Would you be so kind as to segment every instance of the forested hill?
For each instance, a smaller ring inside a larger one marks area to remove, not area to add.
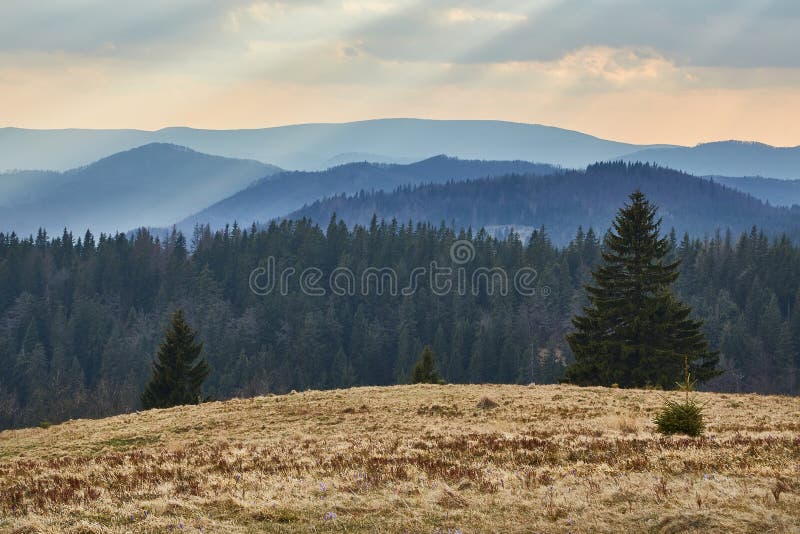
[[[247,225],[255,221],[265,223],[274,218],[284,216],[308,203],[330,195],[356,193],[361,190],[383,190],[390,191],[401,185],[445,182],[453,180],[464,180],[517,173],[542,175],[558,173],[562,170],[550,165],[519,161],[498,161],[464,160],[442,155],[409,164],[389,164],[362,162],[345,164],[322,171],[307,172],[301,171],[286,172],[262,181],[225,199],[180,222],[178,227],[188,232],[197,224],[210,224],[212,228],[219,228],[234,221]]]
[[[432,225],[379,224],[351,229],[335,220],[325,230],[306,221],[284,222],[254,232],[236,227],[215,233],[198,232],[191,255],[181,235],[159,242],[147,233],[74,237],[70,234],[26,240],[0,233],[0,376],[0,428],[136,410],[166,323],[174,309],[183,309],[190,324],[198,330],[211,371],[204,391],[215,399],[288,391],[405,382],[423,346],[432,344],[442,376],[449,382],[488,382],[545,383],[557,381],[571,356],[563,336],[571,329],[570,318],[580,310],[589,273],[599,260],[602,246],[594,232],[578,231],[568,247],[555,249],[546,234],[536,232],[524,243],[515,234],[498,241],[481,232],[471,235]],[[720,348],[724,375],[705,386],[715,390],[792,393],[800,392],[800,249],[784,239],[771,242],[756,230],[740,237],[720,236],[705,242],[688,238],[673,240],[669,258],[683,260],[676,290],[694,309],[713,348]],[[402,289],[408,286],[412,269],[436,263],[449,266],[455,239],[471,239],[475,258],[463,266],[470,281],[479,268],[502,268],[510,275],[523,268],[536,270],[533,296],[511,290],[506,296],[468,291],[434,292],[424,284],[408,296],[374,291],[315,295],[300,290],[296,273],[285,293],[277,290],[263,296],[252,292],[249,283],[252,270],[274,256],[277,273],[319,268],[327,281],[336,267],[348,268],[361,280],[368,267],[395,269]]]
[[[800,208],[782,208],[770,206],[758,199],[722,185],[684,173],[648,164],[611,162],[591,165],[584,171],[567,171],[558,175],[540,176],[514,175],[491,179],[480,179],[457,183],[433,184],[400,187],[392,192],[362,192],[353,196],[338,196],[317,201],[292,214],[292,218],[307,217],[325,223],[334,213],[349,223],[368,224],[374,213],[379,219],[443,221],[461,227],[513,227],[517,229],[545,227],[556,244],[567,244],[578,225],[595,228],[601,235],[608,228],[616,210],[634,189],[639,188],[659,206],[665,228],[700,236],[711,234],[718,229],[730,229],[737,233],[756,225],[769,234],[785,233],[796,240],[800,237]]]
[[[130,230],[142,226],[168,225],[248,186],[257,180],[280,171],[277,167],[256,161],[234,159],[200,153],[181,146],[161,143],[153,143],[113,155],[86,166],[61,173],[25,171],[0,174],[0,230],[25,235],[35,234],[40,227],[58,233],[65,228],[110,232]]]

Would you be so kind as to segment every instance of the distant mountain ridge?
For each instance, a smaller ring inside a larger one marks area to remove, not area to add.
[[[464,159],[541,161],[568,167],[581,167],[596,161],[610,159],[652,146],[611,141],[574,131],[543,125],[483,120],[377,119],[337,124],[306,124],[247,130],[208,130],[179,127],[165,128],[154,132],[137,130],[30,130],[15,128],[0,128],[0,169],[34,169],[63,170],[86,164],[119,151],[154,142],[174,143],[204,153],[271,163],[287,169],[306,170],[322,170],[333,164],[376,159],[381,162],[403,162],[418,161],[441,153]]]
[[[697,175],[752,176],[764,176],[783,179],[800,179],[800,146],[792,147],[775,147],[761,143],[736,141],[722,141],[700,144],[694,147],[660,147],[643,149],[624,156],[620,159],[630,162],[638,161],[655,163]]]
[[[154,143],[116,154],[87,166],[61,173],[28,171],[0,174],[0,191],[7,192],[0,199],[0,231],[15,231],[26,236],[42,226],[52,233],[66,227],[81,231],[90,227],[94,231],[123,231],[140,226],[165,225],[188,215],[257,181],[280,171],[277,167],[250,160],[239,160],[204,154],[176,145]]]
[[[488,161],[464,160],[441,155],[410,164],[351,163],[333,167],[324,171],[287,171],[261,181],[179,222],[177,227],[188,232],[197,224],[209,224],[213,229],[237,220],[241,225],[255,222],[266,223],[271,219],[283,216],[321,198],[343,193],[350,194],[363,190],[391,190],[404,184],[438,183],[512,174],[555,174],[563,171],[553,166],[522,161]]]
[[[743,192],[770,203],[775,206],[787,206],[800,205],[800,179],[782,179],[746,176],[742,177],[718,176],[706,177],[726,186]]]
[[[774,147],[760,143],[725,141],[701,144],[694,147],[670,145],[640,145],[607,140],[579,132],[545,125],[486,120],[437,120],[397,118],[326,124],[304,124],[241,130],[208,130],[183,127],[170,127],[155,131],[131,130],[31,130],[16,128],[0,128],[0,169],[30,169],[63,170],[85,165],[111,154],[154,142],[177,144],[204,153],[239,159],[252,159],[294,170],[323,170],[335,165],[353,162],[409,163],[444,153],[462,159],[539,161],[569,168],[583,168],[598,161],[620,160],[651,162],[699,175],[764,176],[779,178],[800,178],[800,147]]]
[[[368,224],[373,214],[384,220],[389,219],[455,223],[456,227],[492,227],[495,231],[543,226],[556,244],[564,245],[572,238],[576,227],[593,228],[601,235],[610,225],[616,210],[633,190],[639,188],[659,206],[664,231],[675,228],[679,234],[687,232],[694,237],[730,229],[736,233],[748,230],[753,224],[773,234],[786,233],[800,240],[800,208],[783,208],[770,206],[751,196],[711,181],[673,170],[645,164],[628,164],[617,162],[591,165],[584,171],[567,171],[559,175],[541,176],[510,176],[453,183],[401,187],[392,192],[373,192],[347,196],[342,195],[318,201],[291,214],[292,219],[308,217],[324,225],[334,213],[349,224]]]

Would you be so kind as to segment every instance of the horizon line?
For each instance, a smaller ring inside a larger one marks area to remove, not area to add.
[[[451,119],[408,117],[385,117],[347,121],[333,122],[320,121],[283,124],[253,128],[207,128],[184,125],[174,125],[153,129],[116,127],[112,128],[73,127],[55,128],[32,128],[12,125],[0,126],[0,130],[18,130],[36,132],[62,132],[77,131],[100,132],[107,131],[153,133],[179,129],[212,132],[255,132],[275,129],[320,126],[338,126],[385,121],[453,122],[496,123],[545,128],[574,133],[600,140],[638,147],[655,148],[691,148],[714,143],[735,142],[749,144],[758,144],[774,148],[783,148],[787,149],[800,148],[800,144],[794,145],[775,145],[753,139],[738,139],[732,138],[701,141],[691,145],[655,142],[656,143],[622,141],[598,136],[584,131],[571,129],[542,123],[525,122],[500,119]]]

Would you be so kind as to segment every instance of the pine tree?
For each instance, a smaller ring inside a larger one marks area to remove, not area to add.
[[[187,404],[197,404],[201,402],[201,387],[209,372],[209,368],[205,360],[196,361],[202,352],[202,343],[195,343],[196,334],[186,322],[182,310],[178,310],[173,316],[171,328],[165,332],[165,338],[160,347],[153,368],[152,378],[141,398],[143,409],[162,408]]]
[[[425,346],[420,356],[419,360],[415,365],[412,372],[412,383],[420,383],[439,384],[443,383],[435,366],[434,355],[433,351],[430,346]]]
[[[691,375],[699,381],[707,380],[717,375],[718,353],[709,351],[708,344],[700,330],[701,323],[690,318],[690,308],[676,299],[671,293],[670,286],[678,277],[679,260],[667,264],[666,258],[670,248],[669,239],[660,237],[661,219],[656,219],[657,207],[649,202],[638,189],[630,195],[630,203],[621,208],[613,223],[613,229],[606,236],[601,265],[593,272],[594,285],[586,287],[589,306],[583,308],[583,314],[572,319],[576,331],[566,336],[576,361],[566,369],[566,381],[580,385],[617,385],[624,387],[658,386],[668,388],[673,386],[682,369],[684,357],[688,357]]]

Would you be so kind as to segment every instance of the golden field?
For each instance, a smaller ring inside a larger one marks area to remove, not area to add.
[[[4,532],[371,532],[800,532],[800,402],[798,398],[697,393],[697,399],[706,406],[708,430],[703,438],[665,437],[655,433],[651,420],[665,398],[677,397],[679,393],[562,386],[449,385],[445,386],[407,386],[307,392],[128,414],[101,420],[72,421],[52,427],[0,432],[0,529]]]

